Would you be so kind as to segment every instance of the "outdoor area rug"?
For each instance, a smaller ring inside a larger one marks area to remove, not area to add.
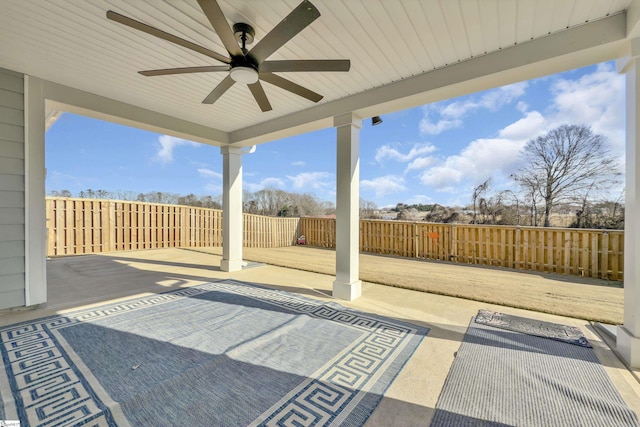
[[[38,425],[137,426],[345,425],[352,426],[362,425],[376,407],[384,393],[428,332],[425,328],[288,293],[230,280],[225,280],[69,314],[51,317],[0,328],[0,348],[4,365],[0,372],[0,420],[21,420],[21,427]]]
[[[625,403],[601,366],[592,348],[576,345],[561,341],[497,328],[479,323],[473,318],[452,365],[437,403],[431,426],[556,426],[560,427],[579,426],[640,426],[637,416]]]

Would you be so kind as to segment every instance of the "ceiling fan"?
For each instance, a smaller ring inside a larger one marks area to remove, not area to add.
[[[206,104],[214,104],[235,82],[246,84],[263,112],[270,111],[272,107],[260,82],[264,81],[314,102],[320,101],[323,96],[278,75],[273,73],[290,72],[323,72],[350,71],[350,61],[341,59],[313,60],[266,60],[273,53],[320,16],[320,13],[312,3],[305,0],[248,51],[247,46],[254,42],[255,32],[251,25],[244,23],[235,23],[231,29],[217,1],[213,0],[197,0],[201,8],[221,40],[228,53],[228,57],[189,41],[110,10],[106,14],[107,18],[114,21],[200,53],[226,64],[222,65],[188,67],[139,71],[143,76],[155,76],[207,72],[224,72],[229,73],[209,94],[202,102]]]

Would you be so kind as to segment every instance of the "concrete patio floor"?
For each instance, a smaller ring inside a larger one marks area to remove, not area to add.
[[[407,321],[430,328],[430,332],[388,390],[366,425],[371,426],[403,426],[428,425],[444,382],[471,318],[480,308],[580,327],[593,345],[595,353],[609,376],[627,403],[636,413],[640,415],[640,384],[595,332],[587,321],[479,302],[364,282],[362,297],[352,302],[338,301],[342,305]],[[158,249],[49,259],[47,267],[49,294],[47,306],[38,309],[0,312],[0,326],[104,303],[229,278],[255,283],[325,301],[334,300],[331,296],[333,276],[268,265],[261,265],[230,273],[220,271],[220,255],[180,249]]]

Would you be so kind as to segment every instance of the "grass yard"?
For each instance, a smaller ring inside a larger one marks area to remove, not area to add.
[[[623,324],[623,288],[621,283],[604,280],[535,272],[434,261],[418,260],[360,253],[360,278],[364,281],[496,304],[611,324]],[[335,274],[335,251],[305,246],[296,246],[269,249],[261,248],[243,248],[243,255],[245,260],[258,262],[331,275]],[[217,254],[222,254],[222,248],[196,249]]]

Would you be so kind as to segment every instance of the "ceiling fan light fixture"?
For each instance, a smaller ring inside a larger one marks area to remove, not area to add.
[[[230,76],[235,82],[247,84],[251,84],[256,83],[259,79],[259,75],[257,71],[253,67],[245,66],[235,66],[230,71]]]

